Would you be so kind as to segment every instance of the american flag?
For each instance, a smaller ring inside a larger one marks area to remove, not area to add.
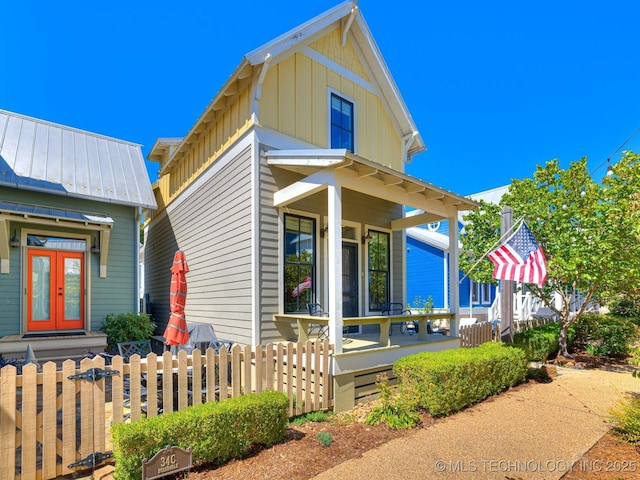
[[[299,284],[292,292],[292,297],[297,297],[299,294],[308,289],[311,288],[311,277],[307,276],[304,281]]]
[[[544,285],[547,277],[546,259],[541,247],[524,221],[523,221],[518,229],[499,247],[488,255],[490,260],[495,264],[493,278],[504,280],[511,280],[524,283],[535,283],[540,287]]]

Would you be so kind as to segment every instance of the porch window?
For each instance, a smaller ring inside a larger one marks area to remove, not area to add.
[[[369,230],[368,235],[368,263],[369,285],[369,311],[381,311],[382,307],[382,303],[390,301],[390,236],[388,233]]]
[[[479,283],[473,282],[471,287],[472,297],[472,304],[475,305],[489,304],[491,301],[491,285],[487,283]]]
[[[314,274],[316,253],[315,224],[315,219],[295,215],[285,214],[284,257],[284,313],[307,311],[306,303],[312,303],[315,296]]]
[[[333,93],[331,95],[331,148],[344,148],[354,153],[354,104]]]

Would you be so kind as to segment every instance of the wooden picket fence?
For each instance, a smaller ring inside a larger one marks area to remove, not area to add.
[[[484,322],[462,326],[458,329],[460,330],[461,347],[466,348],[470,348],[478,346],[485,342],[494,341],[499,341],[499,334],[497,340],[495,337],[495,331],[499,332],[499,328],[493,329],[493,326],[491,322]]]
[[[501,341],[500,334],[500,328],[499,323],[494,330],[490,321],[462,326],[460,328],[461,347],[468,348],[474,347],[489,341]],[[514,333],[520,332],[540,326],[555,322],[554,318],[540,318],[536,317],[531,319],[514,321]]]
[[[59,368],[51,361],[40,368],[32,364],[25,365],[20,373],[14,366],[6,366],[0,370],[0,480],[47,480],[92,468],[110,457],[112,447],[109,430],[111,424],[164,414],[202,403],[269,389],[283,392],[289,396],[289,416],[332,408],[331,376],[329,370],[331,346],[327,342],[258,345],[254,347],[235,345],[230,352],[223,350],[217,355],[211,348],[203,355],[197,349],[191,356],[182,350],[175,358],[169,351],[161,355],[151,354],[143,360],[137,355],[125,363],[121,357],[114,357],[109,366],[101,356],[76,362],[68,359]]]
[[[534,317],[529,319],[523,320],[515,320],[513,324],[514,326],[514,333],[518,333],[530,329],[556,322],[555,318],[549,317]]]

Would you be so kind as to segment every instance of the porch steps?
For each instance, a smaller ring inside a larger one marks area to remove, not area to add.
[[[84,353],[89,352],[99,353],[105,351],[107,338],[106,334],[102,332],[79,332],[74,334],[61,336],[57,335],[46,336],[20,335],[6,335],[0,339],[0,356],[9,359],[24,360],[28,345],[31,345],[37,361],[41,364],[48,361],[62,361],[68,359],[80,359]]]

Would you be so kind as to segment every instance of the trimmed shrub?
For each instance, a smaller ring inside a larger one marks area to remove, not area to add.
[[[424,408],[434,415],[448,415],[480,401],[507,388],[523,382],[527,372],[528,362],[523,350],[499,343],[488,342],[476,348],[449,350],[438,352],[424,352],[399,359],[394,363],[393,370],[402,386],[415,394],[417,406]]]
[[[121,342],[150,339],[154,332],[156,326],[147,314],[138,314],[130,312],[116,315],[112,313],[106,315],[105,319],[100,330],[107,334],[107,345],[110,350],[115,349],[116,345]]]
[[[216,402],[211,402],[187,408],[181,411],[150,418],[144,418],[135,422],[115,424],[111,427],[114,449],[115,465],[114,478],[121,480],[139,479],[143,459],[149,459],[160,450],[169,446],[176,446],[186,449],[192,447],[192,458],[194,464],[210,462],[220,464],[234,458],[239,458],[247,453],[251,445],[256,444],[270,446],[283,439],[286,432],[289,400],[285,394],[273,391],[265,391],[258,394],[249,394]]]
[[[633,318],[634,320],[638,320],[640,317],[640,309],[634,303],[632,299],[628,298],[623,298],[612,301],[608,306],[609,310],[611,314],[615,316],[622,317]],[[636,321],[633,322],[637,324]]]
[[[575,334],[572,345],[577,348],[583,348],[595,355],[607,357],[620,356],[625,356],[629,354],[633,344],[638,338],[637,330],[632,321],[628,318],[611,315],[585,314],[572,326]]]
[[[520,348],[525,352],[526,356],[529,361],[545,361],[556,356],[559,350],[559,344],[558,346],[561,323],[555,322],[519,332],[514,335],[514,345]],[[568,333],[568,344],[571,344],[572,334],[571,329]]]

